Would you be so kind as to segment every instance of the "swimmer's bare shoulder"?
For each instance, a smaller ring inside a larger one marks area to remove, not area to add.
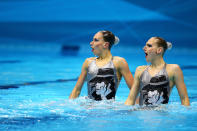
[[[113,62],[116,67],[118,67],[123,64],[127,64],[126,60],[124,58],[117,56],[113,56]]]
[[[170,71],[173,71],[175,69],[180,69],[180,66],[177,64],[167,64],[166,68]]]
[[[173,77],[177,74],[181,73],[182,71],[179,65],[177,64],[167,64],[166,69],[168,73],[169,76],[172,77]]]
[[[140,77],[144,71],[148,66],[146,65],[141,65],[143,66],[139,66],[136,68],[135,75],[136,77],[140,78]]]
[[[86,58],[85,62],[87,62],[87,64],[91,63],[92,61],[96,59],[96,57],[89,57],[91,58]]]
[[[128,68],[128,64],[126,60],[124,58],[117,56],[113,56],[113,62],[115,67],[117,71],[121,72],[122,69],[127,69]]]
[[[83,64],[83,66],[87,69],[89,65],[96,57],[89,57],[91,58],[86,58],[86,59]]]

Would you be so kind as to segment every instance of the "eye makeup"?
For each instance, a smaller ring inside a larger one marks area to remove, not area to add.
[[[97,42],[98,41],[100,40],[96,38],[92,39]]]
[[[152,45],[151,44],[147,44],[148,47],[152,47]]]

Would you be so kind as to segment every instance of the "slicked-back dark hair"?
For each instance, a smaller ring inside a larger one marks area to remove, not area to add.
[[[109,42],[109,50],[110,50],[112,46],[115,42],[115,36],[112,32],[108,31],[99,31],[103,34],[103,38],[105,42]]]

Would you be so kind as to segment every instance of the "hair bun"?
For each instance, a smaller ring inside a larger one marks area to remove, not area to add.
[[[167,42],[167,49],[169,49],[169,51],[172,47],[172,43],[171,42]]]
[[[119,43],[120,39],[116,36],[115,37],[114,45],[117,45]]]

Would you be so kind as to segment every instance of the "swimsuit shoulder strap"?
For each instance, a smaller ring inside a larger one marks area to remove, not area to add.
[[[144,71],[141,73],[140,78],[142,81],[142,78],[145,74],[147,77],[149,67],[151,66],[149,65],[146,67],[145,67]]]
[[[92,67],[95,63],[96,64],[96,56],[95,59],[94,57],[88,65],[88,69],[91,65]]]

